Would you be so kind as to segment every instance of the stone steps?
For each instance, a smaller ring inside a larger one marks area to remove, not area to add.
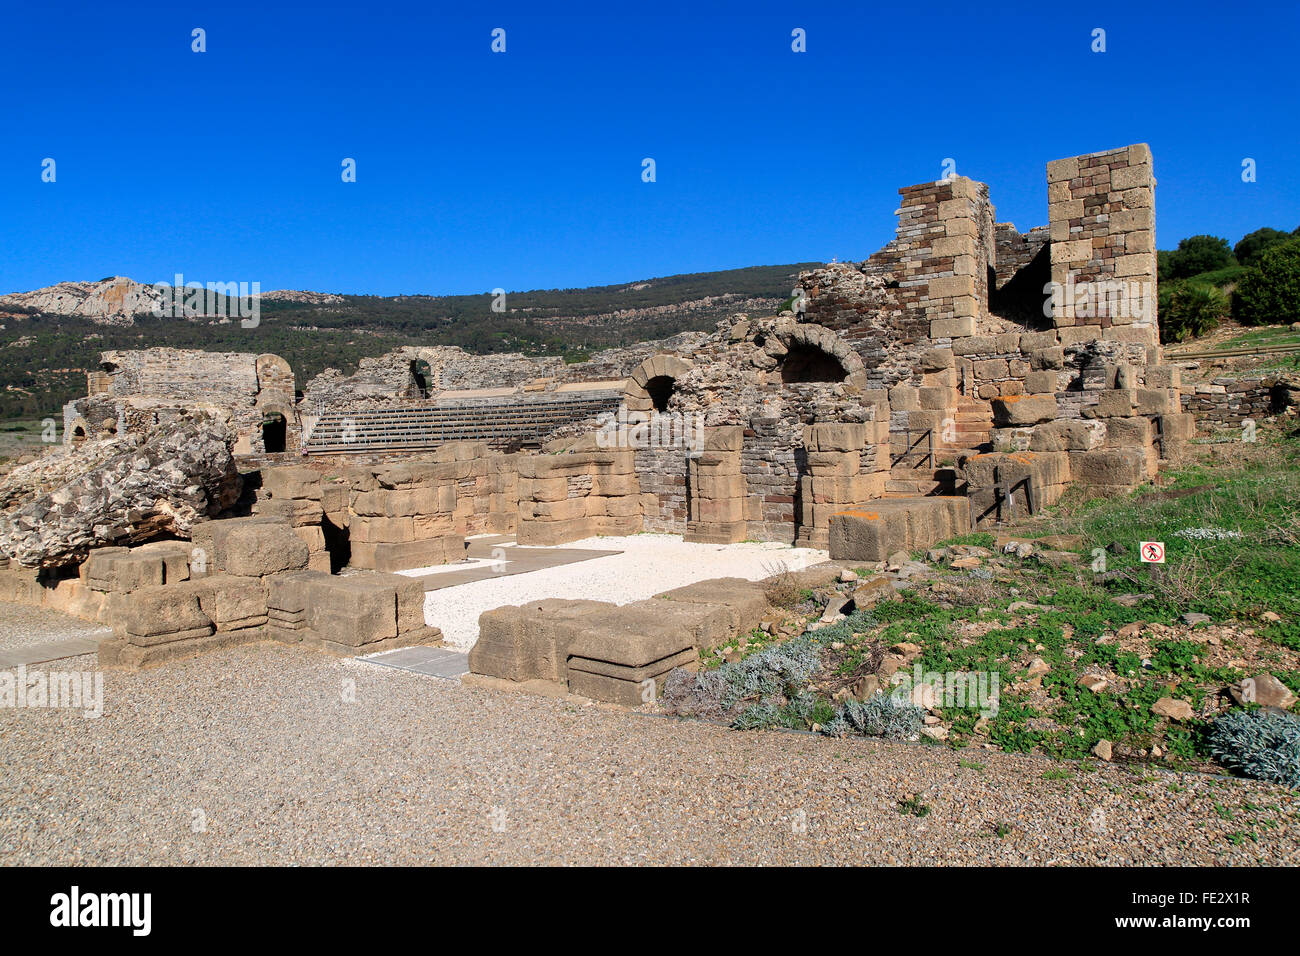
[[[429,449],[454,441],[484,441],[493,447],[540,443],[557,428],[618,409],[619,399],[615,397],[450,406],[403,407],[331,411],[321,414],[303,447],[305,454],[328,454]]]

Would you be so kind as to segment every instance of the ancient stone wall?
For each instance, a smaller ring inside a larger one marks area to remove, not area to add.
[[[1181,393],[1180,402],[1182,410],[1195,416],[1197,420],[1211,425],[1239,426],[1247,419],[1258,420],[1276,413],[1279,409],[1275,380],[1270,377],[1254,378],[1220,378],[1186,387]]]
[[[1113,325],[1156,325],[1155,296],[1156,266],[1154,226],[1154,181],[1151,151],[1146,144],[1053,161],[1047,165],[1051,250],[1052,280],[1064,291],[1054,306],[1054,323],[1059,327],[1086,325],[1108,328]]]

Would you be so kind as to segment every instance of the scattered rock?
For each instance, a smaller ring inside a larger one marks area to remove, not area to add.
[[[900,550],[888,555],[886,562],[886,570],[895,571],[910,563],[911,559],[909,553],[905,551]]]
[[[893,582],[883,576],[874,576],[858,583],[852,594],[852,598],[855,608],[862,609],[870,606],[882,600],[892,600],[898,597]]]
[[[1013,614],[1024,612],[1041,612],[1049,610],[1047,607],[1040,605],[1024,601],[1017,601],[1008,606],[1008,612]]]
[[[850,598],[844,597],[834,597],[829,600],[825,609],[820,618],[820,623],[832,623],[840,619],[845,615],[842,612],[846,605],[850,604]]]
[[[1270,623],[1276,623],[1282,620],[1281,616],[1275,612],[1271,611],[1267,611],[1260,615],[1260,620]]]
[[[966,570],[982,566],[983,563],[980,557],[972,556],[965,556],[952,561],[950,567],[957,570]]]
[[[841,571],[839,579],[841,583],[850,583],[858,581],[858,575],[853,570],[845,569]]]
[[[1077,686],[1081,687],[1094,693],[1099,693],[1103,691],[1108,687],[1108,683],[1107,679],[1097,674],[1084,674],[1076,682]]]
[[[1290,709],[1297,699],[1288,687],[1270,673],[1262,673],[1242,680],[1239,684],[1230,685],[1229,692],[1233,699],[1240,705],[1254,703],[1267,707],[1274,707],[1284,710]]]
[[[1152,713],[1177,721],[1185,721],[1193,719],[1195,714],[1191,706],[1187,701],[1170,698],[1161,698],[1152,705]]]
[[[1036,551],[1034,557],[1041,563],[1046,564],[1054,568],[1059,568],[1069,565],[1077,565],[1081,559],[1080,555],[1073,552],[1053,550]]]
[[[1144,622],[1132,622],[1121,627],[1116,633],[1117,637],[1121,639],[1127,639],[1137,636],[1142,630],[1144,626]]]
[[[933,548],[927,551],[927,560],[933,563],[942,563],[948,557],[949,553],[946,548]]]
[[[1141,603],[1154,600],[1154,595],[1150,593],[1140,593],[1138,594],[1126,594],[1120,595],[1114,598],[1115,603],[1125,607],[1134,607]]]
[[[1211,617],[1202,613],[1192,612],[1182,614],[1182,621],[1189,626],[1194,627],[1201,624],[1207,624],[1211,622]]]
[[[1113,745],[1109,740],[1103,739],[1097,742],[1093,747],[1091,752],[1100,759],[1108,762],[1112,760],[1113,754]]]
[[[927,726],[921,728],[921,733],[930,738],[939,741],[946,740],[949,735],[948,729],[943,726]]]
[[[1050,672],[1050,666],[1041,658],[1036,657],[1030,662],[1027,673],[1027,677],[1032,680],[1034,678],[1039,677]]]

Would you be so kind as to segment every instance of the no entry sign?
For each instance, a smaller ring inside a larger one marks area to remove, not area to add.
[[[1140,553],[1141,561],[1147,563],[1157,563],[1161,564],[1165,563],[1165,547],[1163,542],[1149,541],[1142,541],[1140,544]]]

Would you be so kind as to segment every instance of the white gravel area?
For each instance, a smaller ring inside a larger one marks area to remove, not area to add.
[[[138,673],[106,672],[104,715],[94,720],[68,710],[0,708],[0,866],[65,864],[764,864],[1292,864],[1300,862],[1300,794],[1255,782],[1112,764],[1089,769],[1036,757],[918,744],[733,730],[705,723],[657,718],[563,700],[490,690],[269,643],[218,651]],[[899,812],[899,802],[912,793],[929,811],[924,817]],[[62,665],[69,670],[94,664],[88,656]]]
[[[82,638],[101,638],[110,633],[110,629],[101,624],[79,620],[52,609],[0,601],[0,650],[16,649],[45,643]]]
[[[664,534],[641,534],[632,536],[594,537],[562,545],[564,549],[618,550],[622,553],[537,571],[494,578],[429,592],[425,602],[426,622],[441,629],[447,645],[468,651],[478,639],[478,620],[481,613],[494,608],[548,598],[588,599],[621,605],[651,597],[662,592],[710,578],[737,577],[755,581],[771,575],[781,562],[794,571],[828,560],[827,551],[792,547],[774,542],[752,542],[724,545],[686,543],[679,536]]]

